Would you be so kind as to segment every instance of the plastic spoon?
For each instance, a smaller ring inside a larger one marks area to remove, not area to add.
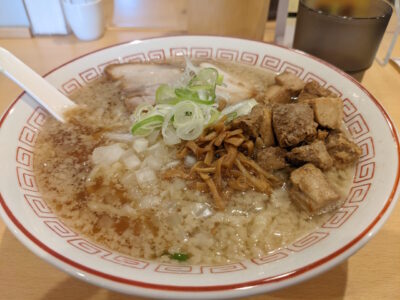
[[[0,47],[0,71],[16,83],[27,92],[52,115],[59,121],[64,122],[63,114],[66,110],[78,106],[65,96],[38,74],[11,53],[5,49]]]

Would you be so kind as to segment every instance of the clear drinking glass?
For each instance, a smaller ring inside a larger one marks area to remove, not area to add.
[[[314,6],[315,0],[300,0],[294,39],[293,47],[299,49],[323,59],[338,67],[354,77],[358,80],[361,80],[364,73],[372,64],[384,33],[393,11],[392,6],[383,0],[365,0],[363,11],[353,16],[350,14],[346,16],[346,12],[335,14],[327,13],[325,9],[319,9]]]

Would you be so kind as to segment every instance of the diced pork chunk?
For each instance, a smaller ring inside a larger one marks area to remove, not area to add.
[[[301,102],[307,99],[310,99],[324,97],[335,97],[335,94],[334,94],[328,90],[322,87],[321,87],[319,83],[313,80],[313,81],[306,83],[303,89],[297,99]]]
[[[293,104],[288,104],[276,105],[273,109],[272,115],[273,127],[276,137],[281,147],[288,147],[295,146],[304,141],[313,141],[317,133],[316,129],[318,125],[314,121],[314,112],[308,104],[300,103],[295,103]]]
[[[343,101],[339,98],[316,98],[312,104],[314,110],[315,120],[323,127],[334,129],[340,129],[341,127],[343,116]]]
[[[361,148],[353,142],[348,139],[343,133],[333,132],[328,137],[326,141],[326,147],[330,155],[334,161],[334,165],[339,168],[345,167],[357,161],[360,156],[362,152]]]
[[[307,164],[293,171],[290,176],[290,180],[292,185],[289,191],[289,196],[293,202],[311,214],[318,214],[332,209],[336,207],[340,197],[336,191],[331,186],[322,171],[312,164]]]
[[[265,146],[267,147],[275,145],[275,140],[272,125],[272,109],[269,107],[265,106],[257,105],[256,109],[258,109],[262,111],[262,121],[261,121],[259,134]]]
[[[255,140],[255,149],[258,150],[263,149],[267,146],[265,146],[263,141],[262,141],[261,137],[257,137]]]
[[[240,117],[233,122],[233,127],[242,129],[244,133],[254,138],[260,137],[262,141],[264,146],[271,146],[275,144],[275,142],[272,125],[272,113],[271,108],[261,104],[254,106],[249,115]]]
[[[329,132],[325,130],[318,129],[317,134],[317,139],[324,141],[325,141],[325,140],[329,134]]]
[[[282,86],[278,85],[273,85],[268,87],[266,93],[265,91],[264,103],[267,104],[277,104],[290,103],[291,99],[291,95],[290,91],[286,88]]]
[[[276,83],[290,90],[292,93],[297,95],[304,88],[305,84],[306,83],[294,74],[289,72],[284,72],[275,77],[275,79]]]
[[[251,137],[256,138],[259,136],[260,126],[261,123],[263,118],[263,111],[259,108],[263,105],[258,105],[254,106],[250,114],[242,116],[234,120],[232,123],[233,128],[239,128],[243,130],[244,134],[245,134]]]
[[[286,152],[287,151],[279,147],[267,147],[267,148],[259,150],[257,154],[256,162],[263,168],[267,170],[277,170],[285,168],[287,165],[285,158]]]
[[[289,161],[290,162],[295,165],[301,165],[307,163],[312,163],[319,168],[323,170],[326,170],[332,167],[333,161],[329,154],[323,141],[318,140],[311,143],[313,144],[298,147],[291,150],[286,156]]]

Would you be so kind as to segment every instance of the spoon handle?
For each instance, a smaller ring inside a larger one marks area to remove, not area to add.
[[[16,83],[27,92],[51,114],[59,121],[64,122],[63,114],[67,109],[75,107],[77,105],[65,96],[38,74],[11,53],[5,49],[0,47],[0,71]]]

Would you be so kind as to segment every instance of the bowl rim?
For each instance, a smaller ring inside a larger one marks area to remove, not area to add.
[[[185,286],[149,283],[120,277],[101,272],[76,262],[50,248],[33,235],[21,224],[8,207],[0,191],[0,206],[8,219],[3,220],[10,229],[8,221],[20,231],[12,230],[14,235],[35,254],[61,269],[72,275],[77,276],[77,271],[70,270],[63,265],[66,264],[74,269],[78,269],[80,273],[85,272],[96,277],[120,284],[142,288],[168,292],[215,292],[257,287],[286,280],[293,280],[299,282],[316,275],[334,266],[334,260],[342,261],[362,247],[368,240],[374,236],[387,220],[397,201],[400,193],[399,185],[400,181],[400,146],[399,137],[395,125],[384,108],[370,92],[352,77],[336,67],[320,59],[302,51],[266,42],[232,37],[225,37],[209,35],[171,35],[173,36],[153,37],[134,40],[114,44],[91,51],[76,57],[50,70],[41,77],[45,77],[65,66],[79,59],[104,50],[110,48],[132,43],[134,41],[147,41],[190,37],[195,38],[214,38],[246,41],[285,49],[311,59],[315,60],[333,70],[352,82],[369,97],[382,114],[394,140],[398,159],[397,172],[391,192],[383,207],[374,220],[357,236],[339,249],[312,263],[292,271],[281,274],[250,281],[244,281],[239,283],[219,285],[199,286]],[[9,106],[0,118],[0,129],[14,107],[27,92],[22,92]],[[94,284],[102,284],[88,275],[87,280]],[[27,246],[26,239],[33,244]],[[106,286],[120,292],[118,288]],[[298,277],[303,274],[308,274],[308,276]]]

